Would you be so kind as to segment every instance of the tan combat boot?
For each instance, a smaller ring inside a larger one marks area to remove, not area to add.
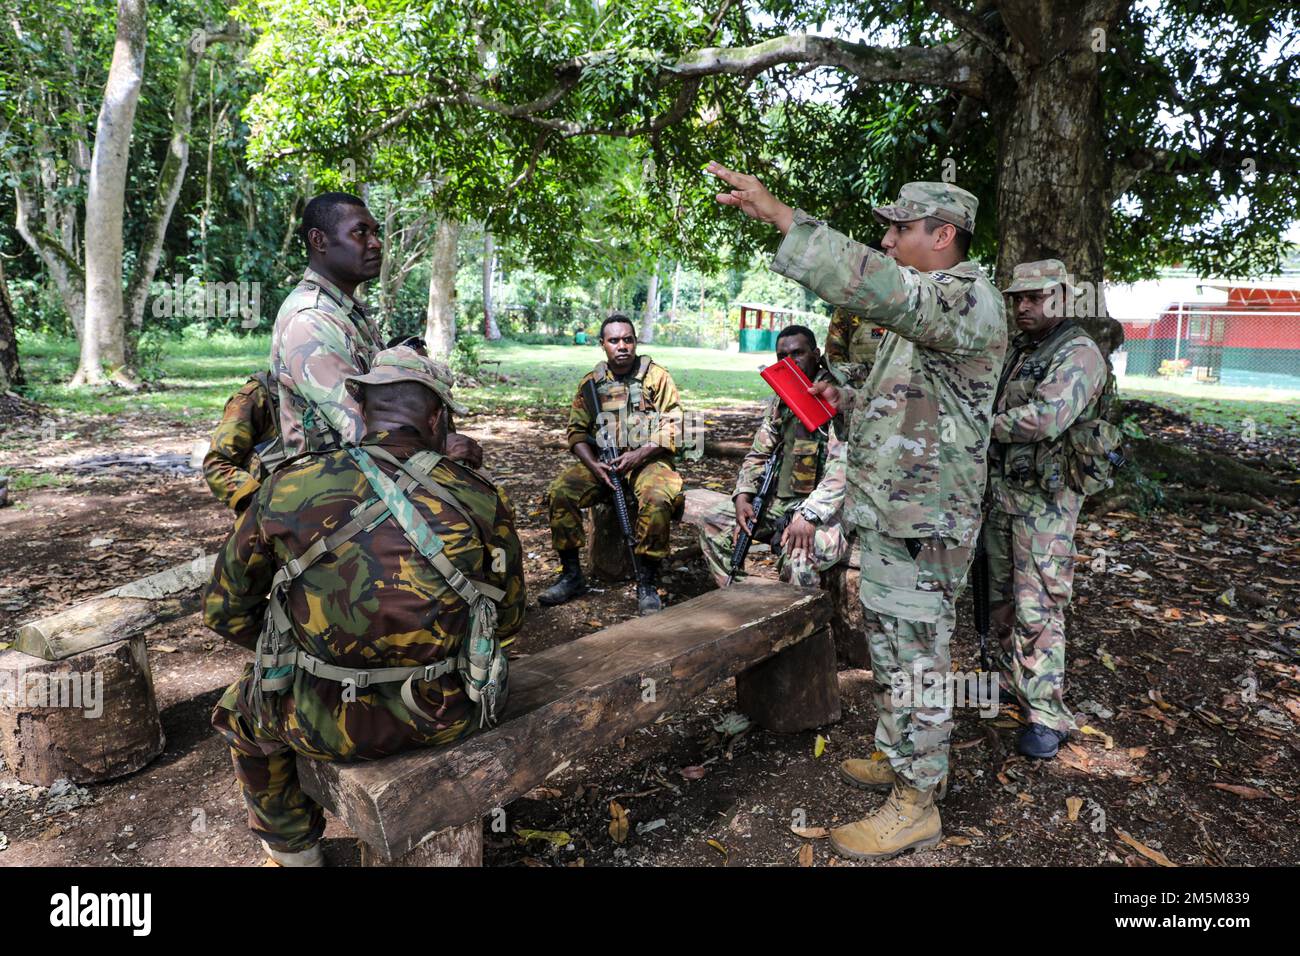
[[[921,791],[897,781],[881,807],[864,819],[832,830],[829,838],[833,850],[842,857],[858,860],[882,860],[891,858],[909,849],[916,849],[936,845],[942,838],[941,820],[934,800],[934,791]]]
[[[882,754],[878,757],[862,759],[846,759],[840,765],[840,775],[843,780],[853,786],[863,789],[886,791],[892,789],[897,777],[887,759]],[[942,801],[946,795],[948,786],[948,775],[941,779],[937,792],[936,799]]]
[[[297,867],[325,867],[323,854],[319,844],[313,846],[306,850],[294,852],[274,849],[265,841],[261,841],[269,859],[262,866]]]

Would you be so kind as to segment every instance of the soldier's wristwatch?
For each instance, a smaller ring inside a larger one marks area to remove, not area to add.
[[[801,507],[796,510],[808,522],[815,525],[821,521],[820,516],[814,511],[807,508]]]

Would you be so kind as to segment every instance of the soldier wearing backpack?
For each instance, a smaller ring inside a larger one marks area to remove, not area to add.
[[[989,476],[990,509],[983,531],[989,571],[989,597],[997,665],[1031,723],[1017,742],[1020,754],[1041,759],[1053,758],[1075,724],[1062,699],[1065,670],[1064,615],[1072,594],[1075,525],[1085,496],[1109,486],[1112,454],[1119,446],[1119,431],[1105,419],[1115,390],[1106,357],[1091,336],[1068,316],[1067,299],[1076,293],[1061,261],[1052,259],[1016,265],[1011,286],[1004,290],[1020,334],[1015,338],[999,383],[992,424]]]
[[[223,637],[255,651],[255,662],[229,687],[213,711],[212,726],[229,743],[252,829],[279,865],[320,866],[323,811],[300,790],[295,766],[297,756],[328,760],[374,759],[420,747],[444,744],[500,718],[505,702],[506,668],[502,642],[521,626],[526,605],[521,550],[510,501],[487,477],[445,456],[448,418],[455,410],[449,370],[409,347],[378,352],[368,373],[347,376],[349,392],[363,416],[364,435],[357,445],[308,452],[285,462],[257,491],[220,552],[204,598],[204,622]]]

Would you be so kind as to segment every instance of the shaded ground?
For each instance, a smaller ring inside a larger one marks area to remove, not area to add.
[[[1033,765],[1014,755],[1015,720],[1009,711],[989,721],[966,709],[956,715],[953,788],[943,806],[946,844],[885,865],[1144,864],[1161,853],[1177,863],[1300,863],[1295,781],[1300,770],[1300,671],[1294,651],[1300,636],[1300,558],[1290,518],[1208,512],[1140,517],[1123,512],[1081,524],[1075,605],[1070,616],[1069,702],[1097,733],[1080,733],[1056,762]],[[789,865],[807,843],[818,866],[834,862],[823,839],[804,840],[790,827],[823,828],[861,817],[880,799],[836,782],[837,761],[867,753],[875,718],[868,671],[841,671],[844,718],[834,726],[818,732],[784,735],[726,726],[736,702],[730,684],[719,684],[692,705],[611,747],[578,758],[508,810],[506,833],[488,832],[489,864]],[[15,468],[17,505],[0,511],[0,642],[22,620],[46,614],[98,591],[215,549],[228,529],[228,519],[198,478],[96,477],[39,482],[80,458],[105,452],[186,453],[207,427],[164,414],[78,419],[52,437],[19,408],[0,440],[0,465]],[[243,810],[224,749],[207,729],[207,715],[221,689],[239,674],[247,653],[214,639],[192,615],[151,632],[147,641],[168,745],[160,759],[128,778],[53,797],[0,777],[0,864],[253,864],[261,857],[243,825]],[[474,417],[461,426],[485,445],[489,466],[510,490],[519,514],[531,595],[547,585],[556,567],[539,499],[563,461],[561,416],[547,413],[533,420]],[[553,609],[533,607],[516,652],[530,654],[634,615],[635,601],[629,584]],[[699,558],[673,561],[663,589],[671,604],[710,588]],[[730,488],[736,461],[685,464],[687,485]],[[711,414],[711,438],[741,436],[754,426],[754,412]],[[331,821],[326,851],[336,864],[357,858],[347,832]],[[976,653],[964,601],[953,660],[970,668]],[[621,846],[608,833],[611,799],[626,809],[632,828]],[[1191,426],[1137,405],[1148,434]],[[1186,439],[1236,452],[1225,436],[1191,427]],[[1295,467],[1295,447],[1272,448],[1278,472]],[[674,553],[689,555],[693,537],[681,528],[674,531]],[[561,845],[517,836],[519,830],[550,831]]]

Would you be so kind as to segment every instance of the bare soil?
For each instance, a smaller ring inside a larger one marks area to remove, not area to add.
[[[1117,514],[1081,521],[1075,602],[1069,617],[1068,703],[1085,715],[1090,732],[1076,734],[1057,760],[1036,764],[1015,755],[1016,714],[1008,709],[993,720],[959,709],[953,739],[953,783],[942,809],[946,841],[883,865],[1123,865],[1300,863],[1300,830],[1294,782],[1300,777],[1299,555],[1292,518],[1206,511],[1197,513]],[[507,811],[504,833],[487,824],[488,865],[793,865],[803,863],[841,866],[817,831],[862,817],[881,799],[838,782],[838,760],[870,753],[875,718],[869,671],[841,671],[844,717],[838,725],[788,736],[725,724],[736,705],[731,683],[719,684],[688,707],[610,747],[581,756]],[[238,676],[248,653],[206,632],[195,613],[147,635],[167,747],[159,759],[128,777],[59,796],[23,786],[0,768],[0,865],[257,865],[261,850],[245,829],[243,807],[224,746],[208,729],[208,714],[223,688]],[[10,495],[15,504],[0,511],[0,643],[22,621],[47,614],[107,588],[218,548],[231,522],[198,477],[103,474]],[[516,502],[532,602],[516,654],[531,654],[635,615],[632,585],[611,586],[559,608],[538,608],[534,598],[558,570],[540,502],[545,486],[566,460],[558,413],[532,419],[470,418],[461,427],[485,446],[487,462]],[[0,464],[52,475],[84,457],[114,451],[142,454],[187,453],[208,428],[166,417],[79,421],[74,438],[46,440],[32,409],[17,408],[0,438]],[[689,529],[677,527],[662,592],[674,604],[711,588]],[[730,489],[737,462],[719,459],[682,465],[687,485]],[[758,421],[755,411],[710,414],[715,438],[745,437]],[[324,845],[331,864],[357,862],[355,843],[333,819]],[[975,669],[974,637],[965,600],[952,656],[962,669]],[[621,844],[610,837],[611,800],[627,811],[631,829]],[[1295,466],[1288,446],[1258,457],[1282,474]],[[1152,412],[1150,433],[1183,426]],[[1213,430],[1197,429],[1195,439],[1215,445]]]

